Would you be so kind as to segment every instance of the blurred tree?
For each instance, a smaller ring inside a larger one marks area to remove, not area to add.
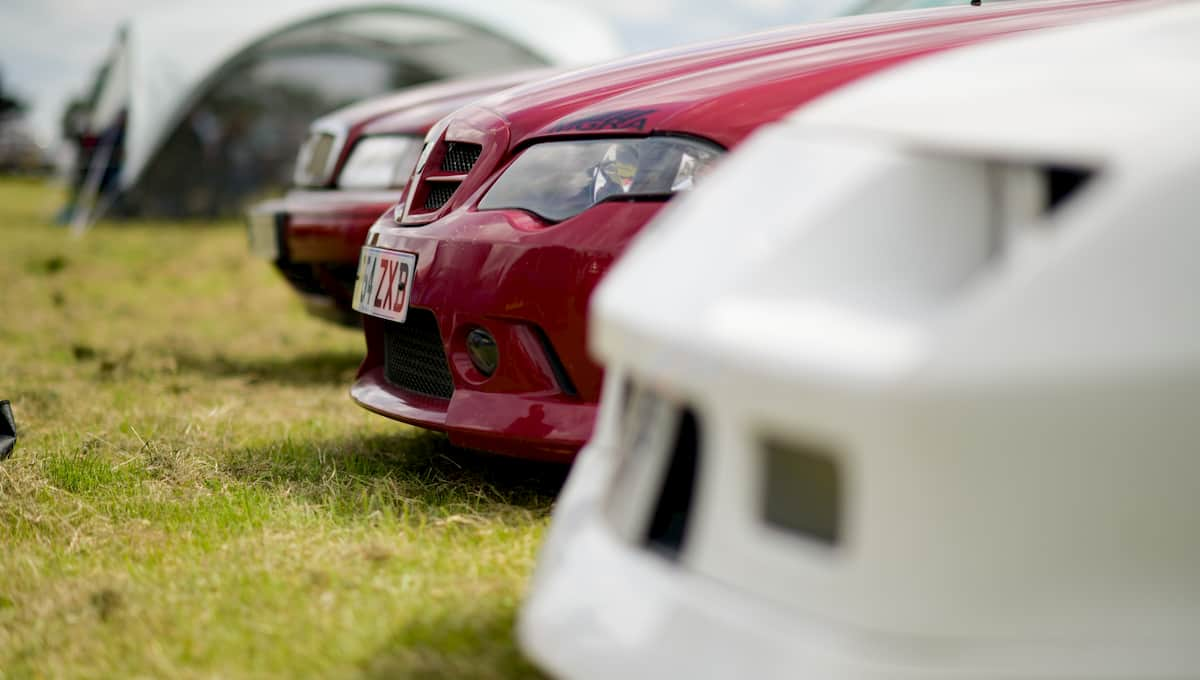
[[[3,70],[0,68],[0,117],[21,113],[25,111],[27,107],[26,103],[20,99],[13,93],[6,91],[4,85]]]

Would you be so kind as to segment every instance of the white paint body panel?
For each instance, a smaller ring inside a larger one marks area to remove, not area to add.
[[[1075,678],[1200,678],[1200,306],[1197,302],[1200,196],[1200,6],[1192,4],[946,53],[861,82],[756,135],[727,160],[697,194],[672,206],[636,241],[593,299],[592,345],[611,370],[687,404],[701,422],[700,470],[684,549],[676,562],[661,559],[615,530],[602,508],[621,457],[622,383],[610,376],[595,439],[581,455],[562,498],[521,621],[521,643],[542,665],[561,677]],[[762,517],[763,435],[828,449],[845,477],[842,542],[833,548],[769,526]],[[1044,164],[1087,166],[1095,176],[1060,208],[1016,221],[996,219],[986,172]],[[1080,101],[1101,101],[1078,126]]]

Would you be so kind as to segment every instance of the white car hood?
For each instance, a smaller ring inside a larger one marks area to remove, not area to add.
[[[799,110],[790,120],[760,132],[714,174],[702,191],[672,206],[641,236],[600,287],[593,302],[592,349],[603,360],[630,361],[654,375],[686,374],[697,360],[713,371],[755,369],[768,381],[783,376],[848,385],[1076,379],[1091,372],[1120,372],[1167,361],[1200,359],[1189,338],[1200,337],[1200,317],[1187,284],[1200,234],[1171,228],[1169,211],[1191,209],[1182,203],[1146,213],[1169,183],[1195,179],[1200,145],[1200,91],[1181,82],[1200,65],[1200,46],[1185,39],[1200,33],[1200,7],[1179,5],[1113,21],[953,51],[863,81]],[[929,229],[921,211],[974,210],[957,186],[963,168],[995,162],[1077,164],[1095,173],[1078,198],[1029,225],[1021,242],[976,271],[959,270],[933,249],[963,236]],[[1054,71],[1080,87],[1060,88],[1040,75],[1053,54]],[[903,165],[913,154],[948,161],[912,172]],[[1117,103],[1100,97],[1128,84],[1140,96]],[[898,210],[918,216],[901,224],[891,218]],[[764,162],[781,170],[763,173]]]

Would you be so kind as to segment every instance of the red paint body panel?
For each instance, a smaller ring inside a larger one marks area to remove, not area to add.
[[[745,130],[763,122],[758,100],[743,95],[743,85],[759,96],[774,98],[772,78],[762,70],[788,62],[795,64],[792,75],[804,77],[836,74],[855,67],[862,59],[877,62],[871,71],[930,51],[1022,30],[1072,23],[1134,5],[1128,0],[1049,0],[1042,2],[1016,2],[942,8],[922,11],[883,13],[790,27],[728,40],[644,54],[572,72],[493,95],[477,103],[507,119],[511,137],[520,145],[565,119],[584,118],[594,112],[646,107],[669,111],[719,105],[723,109],[710,128],[692,132],[732,146],[739,137],[722,133],[728,128]],[[806,85],[799,99],[805,100],[815,95]],[[665,117],[651,125],[655,130],[664,130]],[[625,94],[625,100],[612,99]]]
[[[326,188],[334,189],[339,174],[356,142],[364,136],[377,135],[411,134],[422,136],[440,119],[460,107],[490,94],[556,73],[556,69],[540,68],[495,76],[459,79],[411,87],[396,93],[375,98],[346,107],[322,117],[323,121],[335,123],[347,130],[346,139]]]
[[[355,263],[368,230],[381,214],[397,202],[398,192],[368,192],[293,190],[279,206],[288,216],[288,224],[285,235],[288,255],[292,262],[316,263],[323,262]]]
[[[953,8],[858,17],[637,57],[563,75],[491,96],[456,113],[435,145],[450,141],[482,144],[482,154],[446,206],[429,212],[418,209],[428,177],[438,177],[439,146],[406,194],[411,204],[399,225],[390,211],[381,217],[368,240],[373,246],[418,253],[410,304],[434,312],[456,387],[450,400],[427,399],[388,382],[383,369],[384,322],[369,318],[365,325],[368,353],[350,394],[365,408],[409,423],[446,431],[453,443],[514,455],[567,460],[589,438],[603,374],[586,352],[587,303],[597,283],[633,237],[662,206],[661,202],[606,202],[555,225],[515,210],[478,211],[475,207],[506,166],[528,145],[554,137],[630,136],[631,131],[581,130],[571,123],[629,110],[647,111],[645,126],[631,134],[669,133],[705,138],[732,149],[756,127],[776,120],[808,101],[854,79],[924,55],[1018,32],[1078,22],[1147,4],[1120,0],[1077,0]],[[465,360],[464,334],[475,325],[492,331],[500,351],[500,368],[486,381]],[[556,356],[574,388],[573,392],[545,368]],[[553,350],[547,349],[522,330],[541,329]],[[736,215],[730,215],[730,238],[737,238]],[[767,195],[747,200],[776,200]]]
[[[364,316],[368,354],[351,393],[354,399],[371,410],[417,425],[446,432],[455,445],[538,459],[569,460],[590,436],[601,389],[602,370],[585,352],[556,350],[586,346],[586,326],[582,323],[592,291],[630,238],[663,207],[659,202],[603,204],[574,219],[547,229],[528,214],[514,211],[477,212],[420,229],[421,235],[404,239],[403,247],[419,256],[410,305],[434,310],[457,385],[452,400],[430,399],[393,387],[383,377],[382,320]],[[502,352],[498,372],[486,380],[473,369],[466,355],[465,332],[472,327],[484,327],[495,336]],[[555,349],[575,392],[568,395],[559,382],[539,336],[539,330]],[[457,301],[453,307],[437,304],[447,298]],[[386,238],[377,245],[388,248],[396,243]],[[491,236],[477,239],[465,237],[471,233]],[[388,212],[380,221],[393,219]]]

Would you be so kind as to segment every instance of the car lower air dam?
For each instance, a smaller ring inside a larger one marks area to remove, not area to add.
[[[641,139],[587,140],[536,144],[521,154],[503,174],[479,204],[481,210],[510,209],[525,210],[553,222],[566,220],[601,202],[612,200],[666,197],[676,192],[691,189],[709,170],[723,152],[719,147],[704,141],[681,137],[650,137]]]

